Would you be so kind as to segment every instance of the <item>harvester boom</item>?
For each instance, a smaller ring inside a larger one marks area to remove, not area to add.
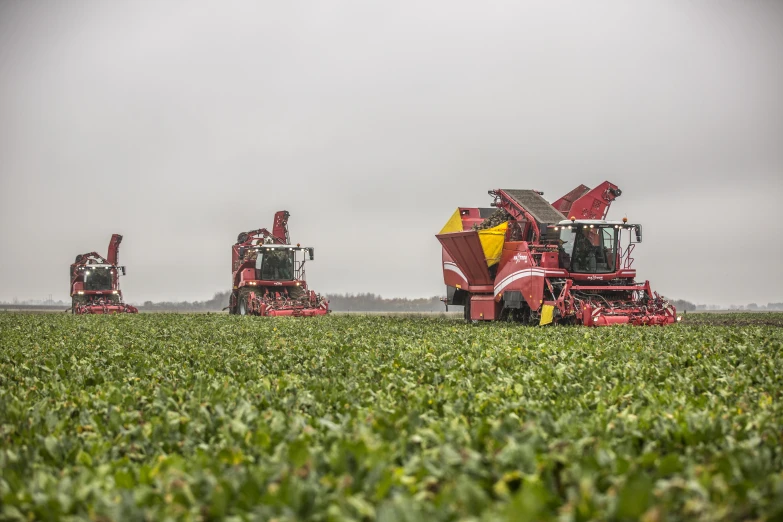
[[[607,181],[592,189],[584,185],[581,185],[553,203],[552,206],[570,219],[572,216],[576,219],[606,219],[607,214],[612,201],[621,195],[622,191],[615,185]]]
[[[290,213],[287,211],[277,211],[274,216],[273,235],[277,238],[283,239],[283,244],[290,244],[290,238],[287,224]]]
[[[123,236],[119,234],[113,234],[110,241],[108,250],[107,259],[108,263],[114,265],[118,265],[119,261],[119,248],[121,241],[122,243]]]

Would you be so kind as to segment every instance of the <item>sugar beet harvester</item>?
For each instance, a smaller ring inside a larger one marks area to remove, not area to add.
[[[232,249],[232,291],[229,304],[229,313],[241,315],[282,316],[308,316],[325,315],[329,313],[328,302],[325,298],[308,289],[305,274],[305,264],[307,259],[314,260],[314,249],[290,244],[287,222],[290,214],[286,211],[280,211],[275,214],[273,229],[271,233],[266,228],[240,233]]]
[[[649,281],[637,284],[632,254],[636,245],[642,241],[642,225],[605,220],[611,202],[622,193],[616,185],[606,182],[593,189],[581,185],[551,205],[538,191],[500,189],[489,191],[494,200],[491,208],[459,208],[436,237],[442,245],[443,272],[447,290],[446,305],[463,305],[466,321],[510,320],[528,324],[564,323],[597,326],[629,323],[635,325],[664,325],[678,321],[675,308],[650,288]]]
[[[109,244],[108,253],[106,258],[95,252],[77,255],[74,262],[70,267],[70,293],[72,300],[71,312],[75,314],[95,314],[138,313],[135,307],[123,303],[122,292],[120,288],[119,279],[120,274],[125,275],[125,266],[118,266],[119,258],[119,246],[124,236],[113,234]]]

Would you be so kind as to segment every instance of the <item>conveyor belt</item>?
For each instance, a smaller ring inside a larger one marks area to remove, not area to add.
[[[567,218],[557,210],[548,202],[536,192],[532,190],[523,190],[501,189],[520,206],[532,215],[539,225],[544,224],[554,224]]]

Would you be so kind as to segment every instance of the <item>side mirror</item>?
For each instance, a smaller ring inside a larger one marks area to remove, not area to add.
[[[309,256],[309,260],[314,260],[314,248],[310,247],[309,249],[308,247]]]
[[[643,242],[642,241],[642,226],[640,225],[635,225],[634,230],[635,228],[636,241],[639,243]]]
[[[126,274],[126,268],[125,266],[121,266],[117,268],[120,271],[121,275],[125,276]]]

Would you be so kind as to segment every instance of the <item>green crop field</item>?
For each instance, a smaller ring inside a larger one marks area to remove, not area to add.
[[[783,360],[783,314],[687,315],[682,324],[664,328],[519,327],[503,324],[466,325],[454,319],[431,317],[336,316],[314,319],[265,319],[218,315],[151,314],[114,317],[0,313],[0,520],[382,520],[780,520],[783,516]]]

